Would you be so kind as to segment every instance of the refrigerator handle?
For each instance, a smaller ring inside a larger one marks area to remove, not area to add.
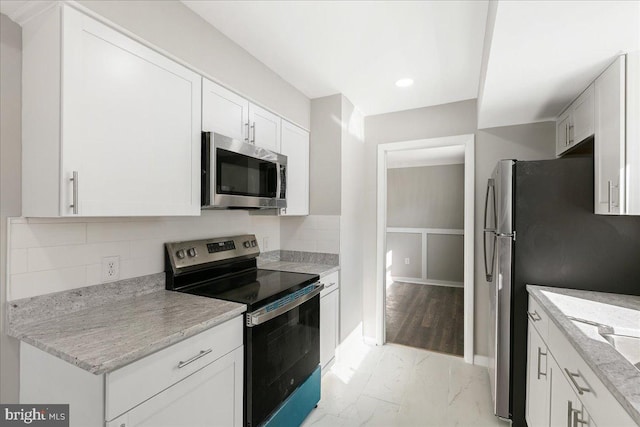
[[[494,236],[492,236],[495,240],[495,228],[491,228],[487,227],[487,220],[489,197],[491,192],[495,200],[495,183],[494,179],[490,178],[487,184],[487,189],[485,199],[484,222],[483,244],[484,262],[486,278],[488,282],[493,282],[493,271],[489,272],[490,267],[488,263],[487,250],[487,233],[494,233]],[[493,267],[493,259],[491,265],[491,270]],[[495,216],[495,207],[494,209],[494,218]],[[495,243],[494,245],[494,252],[495,250]],[[494,227],[496,225],[494,221]]]

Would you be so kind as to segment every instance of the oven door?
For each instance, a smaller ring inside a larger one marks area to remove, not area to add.
[[[319,303],[321,286],[316,286],[317,292],[301,304],[270,319],[250,327],[246,326],[245,389],[245,426],[254,427],[259,425],[304,382],[319,365]],[[247,324],[251,324],[251,312],[247,317]]]
[[[217,134],[203,131],[202,144],[202,206],[207,207],[270,208],[279,208],[286,207],[286,175],[287,157],[257,146]]]

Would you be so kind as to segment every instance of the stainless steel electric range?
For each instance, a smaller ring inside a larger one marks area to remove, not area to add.
[[[244,336],[244,418],[244,427],[267,425],[293,425],[300,424],[320,399],[319,338],[319,295],[323,287],[318,275],[257,269],[256,257],[261,253],[254,234],[239,236],[169,243],[165,244],[166,289],[247,304],[247,309]]]

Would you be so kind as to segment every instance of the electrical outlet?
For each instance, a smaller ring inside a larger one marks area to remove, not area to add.
[[[112,256],[108,257],[103,257],[102,262],[102,282],[108,282],[118,280],[119,276],[119,256]]]
[[[265,237],[263,238],[262,251],[265,252],[268,250],[269,246],[269,239],[268,237]]]
[[[410,258],[405,258],[404,263],[405,261],[405,265],[409,265],[410,263]]]

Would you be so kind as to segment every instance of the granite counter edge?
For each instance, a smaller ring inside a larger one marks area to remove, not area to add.
[[[103,362],[99,364],[93,364],[84,360],[80,360],[75,357],[48,345],[34,337],[29,336],[28,332],[21,332],[11,329],[7,329],[7,335],[11,336],[82,369],[96,375],[100,375],[112,372],[129,364],[186,339],[194,336],[199,333],[219,325],[240,315],[246,311],[246,306],[243,305],[232,309],[215,317],[166,336],[146,346],[134,350],[124,354],[120,357]]]
[[[625,394],[621,392],[619,386],[615,384],[605,370],[593,360],[592,356],[585,351],[579,341],[570,331],[565,323],[570,321],[563,313],[554,313],[559,310],[546,296],[541,293],[544,290],[553,292],[555,288],[535,285],[526,285],[527,292],[536,300],[549,316],[550,318],[570,343],[609,391],[614,396],[616,400],[625,410],[634,421],[640,424],[640,407],[636,407]],[[610,351],[615,352],[612,347]],[[562,322],[565,318],[567,322]],[[564,319],[559,318],[561,315]],[[576,328],[579,333],[580,331]]]

